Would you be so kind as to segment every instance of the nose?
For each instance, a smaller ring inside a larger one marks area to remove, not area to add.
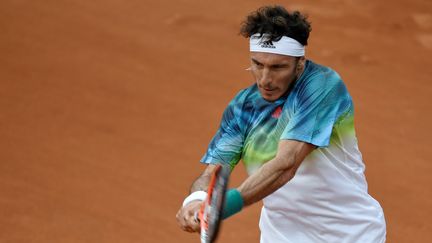
[[[267,87],[271,84],[272,80],[270,73],[270,70],[266,68],[264,69],[263,69],[261,77],[259,81],[260,85],[263,87]]]

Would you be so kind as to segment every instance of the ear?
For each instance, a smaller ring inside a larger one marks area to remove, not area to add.
[[[301,72],[303,69],[305,64],[305,60],[306,60],[304,56],[303,56],[299,58],[297,62],[296,69],[297,72]]]
[[[305,61],[306,60],[304,56],[303,56],[301,57],[300,57],[298,62],[297,63],[297,68],[301,68],[300,69],[304,67]]]

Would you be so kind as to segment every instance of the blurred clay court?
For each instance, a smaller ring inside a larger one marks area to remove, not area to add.
[[[248,41],[238,35],[239,24],[248,13],[270,2],[262,1],[206,1],[190,0],[168,1],[128,1],[110,0],[80,1],[60,0],[37,1],[3,0],[0,4],[0,243],[145,242],[199,242],[198,235],[182,232],[177,225],[175,215],[192,182],[204,168],[199,161],[218,126],[223,109],[236,93],[253,82],[248,71]],[[388,242],[425,242],[432,237],[432,144],[431,140],[432,110],[432,2],[428,0],[394,1],[347,0],[303,1],[276,1],[291,10],[296,9],[309,14],[313,28],[306,57],[336,69],[347,84],[355,103],[357,134],[366,165],[370,192],[383,206],[387,220]],[[260,205],[255,205],[224,222],[219,242],[232,243],[260,242],[258,224]],[[244,169],[240,164],[234,171],[231,186],[238,186],[245,177]]]

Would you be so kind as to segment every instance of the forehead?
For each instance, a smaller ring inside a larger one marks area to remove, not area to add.
[[[289,56],[285,55],[269,53],[259,52],[250,52],[250,56],[253,60],[257,61],[262,64],[266,65],[285,64],[291,64],[295,63],[296,57]]]

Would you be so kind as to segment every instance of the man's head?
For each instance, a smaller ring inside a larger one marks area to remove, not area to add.
[[[291,13],[281,6],[265,6],[250,14],[242,24],[240,34],[247,38],[250,38],[251,48],[251,70],[263,98],[269,101],[275,101],[287,92],[290,86],[299,76],[303,70],[305,61],[304,54],[304,45],[306,47],[311,27],[305,16],[297,11]]]

